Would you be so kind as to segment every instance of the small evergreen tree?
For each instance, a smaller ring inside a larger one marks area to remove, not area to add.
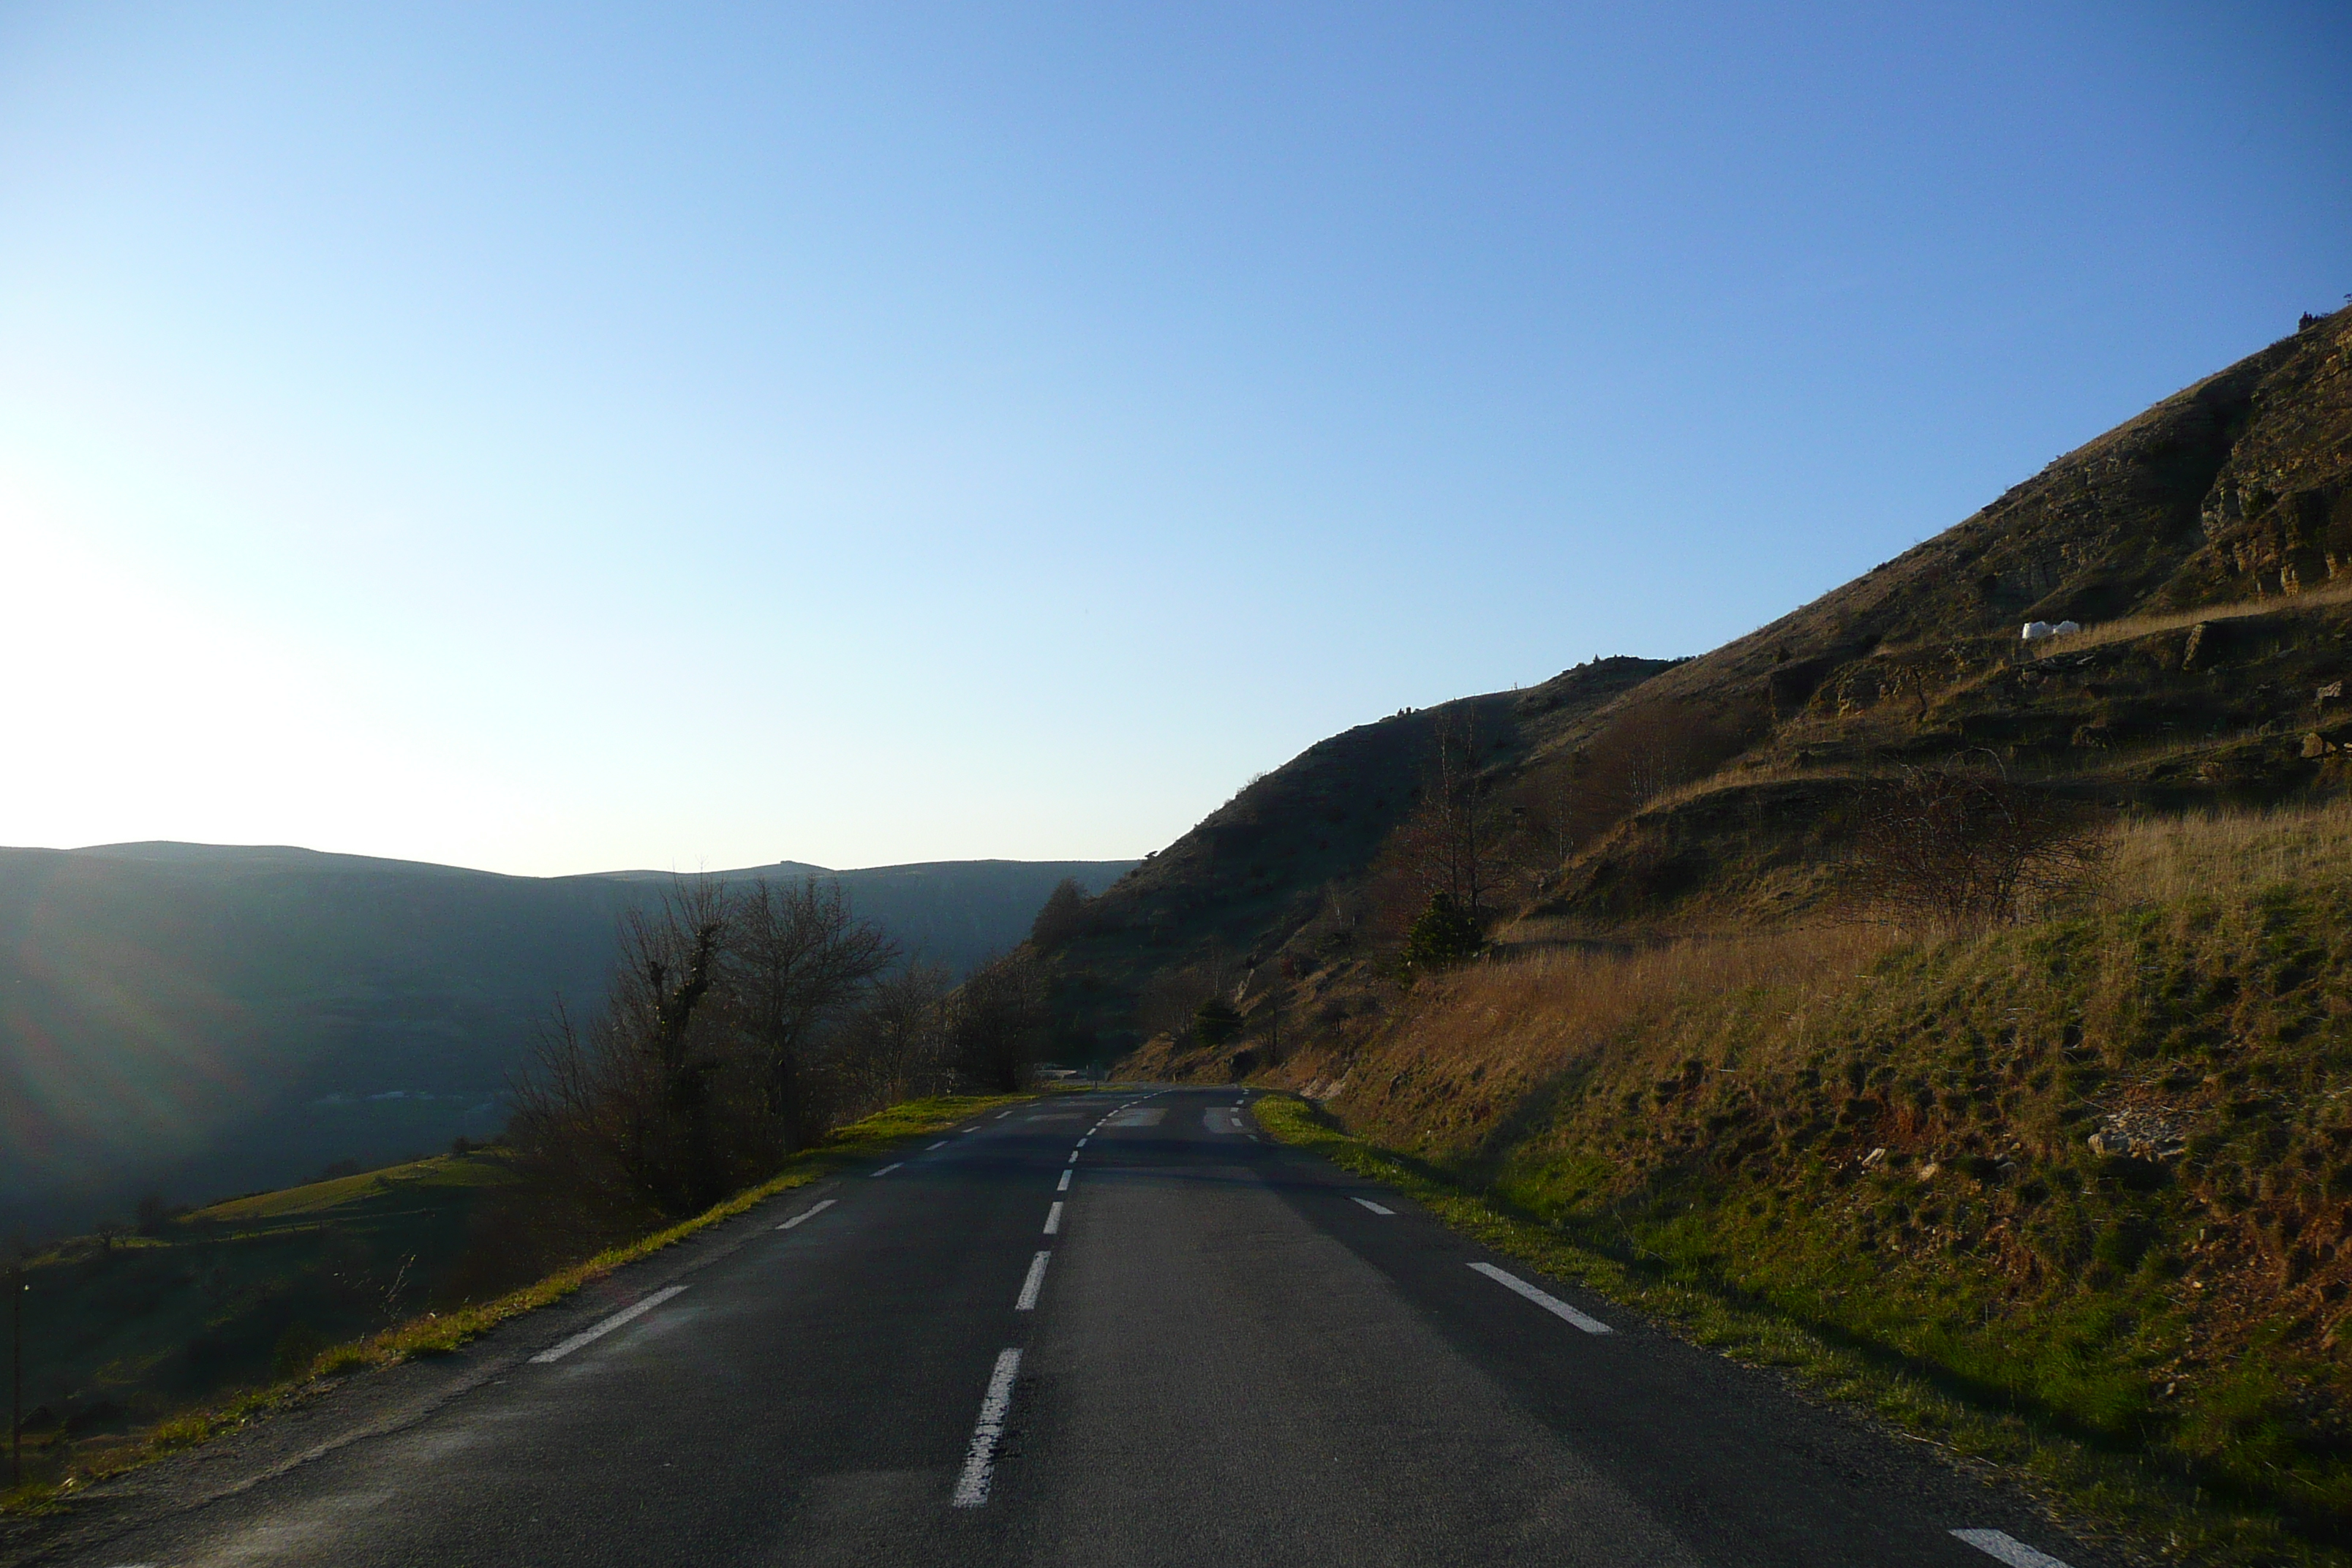
[[[1041,952],[1050,952],[1083,932],[1086,925],[1087,895],[1075,878],[1065,878],[1054,888],[1033,921],[1030,941]]]
[[[1213,1047],[1222,1046],[1238,1037],[1243,1030],[1243,1019],[1237,1009],[1222,996],[1213,996],[1201,1004],[1195,1012],[1193,1021],[1196,1033],[1202,1043]]]
[[[1435,970],[1475,956],[1485,945],[1479,921],[1447,892],[1438,891],[1409,930],[1404,954],[1405,964],[1413,971]]]

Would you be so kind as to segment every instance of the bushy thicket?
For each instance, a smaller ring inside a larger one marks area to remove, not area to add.
[[[703,1208],[772,1173],[784,1158],[845,1120],[907,1097],[959,1088],[1018,1089],[1041,1024],[1043,990],[1029,959],[999,959],[952,989],[945,971],[903,959],[886,933],[855,916],[836,884],[805,882],[684,883],[655,908],[625,921],[614,978],[604,1008],[585,1020],[559,1010],[538,1043],[530,1068],[515,1086],[509,1133],[541,1247],[562,1252]]]

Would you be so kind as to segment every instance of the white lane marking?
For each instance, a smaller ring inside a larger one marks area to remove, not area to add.
[[[1052,1205],[1044,1226],[1044,1235],[1054,1235],[1058,1233],[1065,1205],[1062,1202],[1056,1201]]]
[[[872,1173],[871,1176],[875,1178],[885,1176],[902,1167],[904,1162],[890,1164]]]
[[[1037,1301],[1051,1255],[1050,1250],[1041,1250],[1035,1254],[1015,1304],[1015,1311],[1028,1311],[1034,1310]]]
[[[1009,1348],[1000,1352],[982,1404],[968,1455],[953,1495],[953,1507],[965,1508],[982,1506],[988,1500],[996,1449],[1003,1435],[1022,1355],[1018,1348]]]
[[[928,1146],[927,1152],[931,1152],[947,1146],[947,1141],[943,1140]]]
[[[1087,1136],[1082,1136],[1076,1142],[1074,1148],[1083,1148],[1088,1141]]]
[[[533,1363],[552,1363],[625,1324],[656,1307],[683,1292],[688,1287],[680,1285],[665,1288],[651,1294],[639,1301],[530,1358]]]
[[[998,1112],[996,1119],[1002,1120],[1013,1114],[1012,1109]]]
[[[1395,1211],[1370,1199],[1358,1196],[1352,1200],[1376,1215],[1386,1216],[1392,1215]]]
[[[1059,1180],[1055,1191],[1060,1192],[1067,1192],[1073,1173],[1070,1169],[1066,1168]]]
[[[1613,1331],[1610,1327],[1545,1291],[1496,1267],[1482,1261],[1468,1264],[1471,1268],[1491,1279],[1582,1331],[1591,1334],[1608,1334]]]
[[[1956,1529],[1949,1532],[1965,1542],[2015,1568],[2069,1568],[2063,1561],[2020,1542],[2001,1531],[1986,1529]]]
[[[776,1230],[789,1230],[835,1205],[837,1199],[828,1198],[820,1201],[814,1205],[776,1226]]]

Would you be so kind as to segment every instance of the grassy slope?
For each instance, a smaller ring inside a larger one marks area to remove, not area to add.
[[[1452,1202],[1454,1216],[1505,1229],[1531,1256],[1755,1354],[1803,1365],[1935,1439],[2016,1468],[2090,1516],[2199,1560],[2352,1562],[2352,809],[2336,807],[2123,829],[2114,885],[2085,907],[1989,934],[1905,941],[1883,928],[1832,928],[1480,967],[1420,987],[1379,1027],[1310,1049],[1286,1069]]]
[[[188,1404],[295,1367],[327,1343],[374,1331],[425,1306],[467,1244],[472,1200],[506,1173],[499,1154],[441,1157],[226,1202],[121,1238],[79,1237],[58,1245],[32,1258],[27,1273],[27,1410],[44,1445],[118,1435]]]
[[[314,1322],[299,1345],[256,1333],[251,1354],[195,1378],[175,1371],[173,1347],[185,1336],[236,1331],[274,1302],[333,1300],[336,1236],[375,1225],[394,1246],[444,1236],[461,1246],[467,1197],[499,1178],[496,1153],[442,1159],[231,1201],[104,1251],[82,1241],[37,1258],[29,1279],[37,1305],[27,1321],[28,1369],[37,1392],[51,1375],[71,1386],[85,1411],[104,1402],[121,1411],[89,1423],[95,1431],[42,1430],[26,1457],[33,1485],[0,1498],[0,1507],[41,1509],[78,1485],[188,1446],[293,1400],[316,1379],[456,1349],[508,1319],[565,1298],[585,1284],[785,1191],[1022,1096],[949,1096],[906,1102],[840,1129],[772,1179],[693,1218],[488,1301],[460,1304],[395,1321],[373,1290],[348,1319]]]

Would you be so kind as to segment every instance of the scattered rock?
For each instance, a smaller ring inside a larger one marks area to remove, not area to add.
[[[2139,1110],[2129,1110],[2107,1114],[2100,1130],[2090,1134],[2086,1142],[2094,1152],[2105,1156],[2156,1161],[2178,1158],[2186,1149],[2186,1134],[2178,1123],[2162,1113]]]

